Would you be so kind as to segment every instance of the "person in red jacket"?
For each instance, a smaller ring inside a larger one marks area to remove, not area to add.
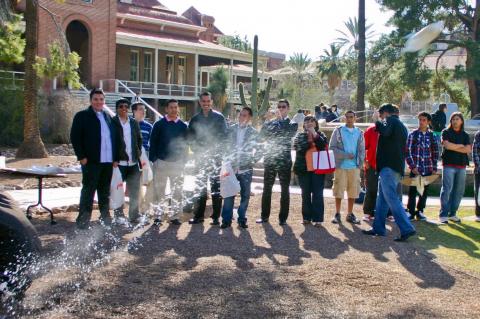
[[[376,152],[379,136],[379,134],[376,130],[375,125],[371,125],[364,133],[364,136],[366,153],[364,165],[365,173],[365,181],[366,191],[363,206],[364,215],[363,220],[365,221],[369,221],[373,220],[377,195],[378,187],[378,176],[376,172]]]

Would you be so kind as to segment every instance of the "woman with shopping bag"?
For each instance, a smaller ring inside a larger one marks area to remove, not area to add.
[[[322,159],[326,156],[328,161],[328,142],[327,138],[323,132],[319,131],[319,126],[317,120],[312,116],[307,116],[304,120],[303,131],[296,134],[294,141],[294,148],[296,151],[296,159],[293,168],[294,172],[298,177],[302,195],[302,206],[303,224],[306,225],[313,223],[313,225],[319,227],[324,220],[324,200],[323,195],[325,175],[328,172],[322,166],[326,161]],[[334,159],[331,159],[331,163],[334,169]]]

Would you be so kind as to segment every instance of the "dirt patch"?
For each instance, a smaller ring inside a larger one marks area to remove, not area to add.
[[[191,226],[185,223],[178,227],[165,224],[159,227],[150,226],[132,231],[119,226],[107,233],[98,225],[88,232],[75,233],[74,220],[77,213],[62,213],[57,215],[58,225],[50,227],[47,216],[36,216],[33,221],[41,236],[46,251],[34,277],[33,282],[15,316],[29,318],[260,318],[282,317],[305,318],[331,317],[342,318],[475,318],[480,316],[478,297],[480,290],[479,279],[437,264],[431,256],[409,243],[394,243],[391,234],[386,238],[372,238],[361,235],[361,229],[368,227],[365,223],[357,227],[349,224],[335,225],[326,222],[322,228],[301,225],[301,200],[299,195],[292,196],[288,226],[282,227],[276,222],[279,205],[279,195],[274,193],[270,224],[258,225],[253,222],[260,212],[261,195],[252,197],[248,213],[249,227],[246,231],[235,226],[226,230],[208,224]],[[326,220],[333,215],[334,200],[326,199]],[[360,213],[360,207],[356,206],[354,210]]]

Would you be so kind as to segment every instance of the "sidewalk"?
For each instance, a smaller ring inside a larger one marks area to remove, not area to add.
[[[63,188],[43,189],[43,202],[46,207],[50,208],[73,205],[79,203],[79,200],[81,187],[71,187],[67,188]],[[28,190],[21,190],[7,191],[19,204],[23,208],[36,203],[38,199],[38,189],[30,189]],[[186,190],[193,191],[194,185],[194,180],[193,176],[186,176],[184,188]],[[258,195],[262,193],[263,188],[263,184],[253,182],[251,187],[252,193]],[[440,206],[440,201],[439,197],[429,197],[427,201],[427,206]],[[464,207],[474,207],[475,205],[474,198],[463,198],[461,204]],[[290,194],[302,194],[299,186],[290,186]],[[324,189],[324,198],[333,198],[332,191],[331,189]],[[273,192],[280,192],[280,185],[273,185]],[[403,195],[403,203],[406,205],[409,196]]]

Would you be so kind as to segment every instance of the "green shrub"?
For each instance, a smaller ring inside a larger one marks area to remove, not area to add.
[[[8,90],[8,83],[4,83],[0,80],[0,122],[1,120],[0,129],[0,145],[5,146],[17,146],[22,142],[23,138],[23,91],[15,90]]]

